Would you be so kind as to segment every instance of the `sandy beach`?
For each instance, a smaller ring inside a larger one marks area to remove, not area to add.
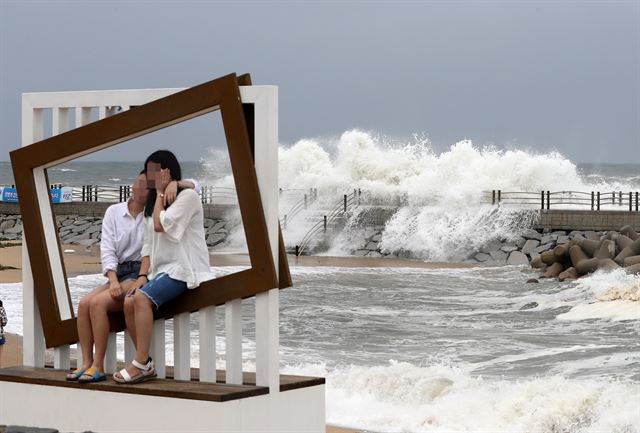
[[[467,263],[427,262],[416,260],[380,258],[354,257],[310,256],[294,256],[289,254],[288,258],[290,267],[303,266],[351,267],[392,268],[404,267],[434,269],[457,268],[465,268],[474,266]],[[70,277],[82,274],[95,274],[101,272],[100,254],[99,249],[95,247],[88,249],[82,246],[74,245],[62,245],[63,256],[67,275]],[[3,242],[4,247],[0,248],[0,266],[15,268],[0,270],[0,283],[15,283],[21,281],[22,249],[20,242]],[[229,254],[212,252],[210,256],[210,266],[242,266],[249,265],[249,259],[247,254]]]

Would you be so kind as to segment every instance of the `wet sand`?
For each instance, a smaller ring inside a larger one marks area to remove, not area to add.
[[[289,267],[313,267],[317,266],[338,267],[405,267],[434,269],[453,268],[468,268],[474,265],[466,263],[434,262],[427,262],[416,260],[389,258],[375,258],[346,256],[342,257],[328,256],[298,256],[288,255]],[[95,274],[101,272],[101,266],[99,250],[97,247],[88,248],[76,245],[62,245],[63,257],[67,274],[70,277],[83,274]],[[15,283],[21,281],[22,253],[22,248],[18,242],[3,242],[4,245],[13,245],[0,248],[0,265],[12,267],[17,269],[6,269],[0,271],[0,283]],[[248,254],[238,253],[223,253],[211,252],[210,257],[210,266],[250,266]]]

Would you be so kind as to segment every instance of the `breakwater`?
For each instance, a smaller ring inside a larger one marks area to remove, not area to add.
[[[82,215],[57,215],[58,234],[62,243],[81,245],[90,247],[101,242],[102,217]],[[205,217],[204,223],[207,245],[213,247],[224,243],[231,232],[235,231],[240,222],[239,218],[232,213],[223,213],[217,218],[211,218]],[[0,240],[21,240],[23,227],[21,218],[19,214],[0,214]]]

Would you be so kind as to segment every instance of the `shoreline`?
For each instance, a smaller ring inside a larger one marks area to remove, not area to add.
[[[442,262],[428,262],[412,259],[363,257],[351,256],[300,256],[288,255],[289,266],[293,268],[298,267],[344,267],[348,268],[361,267],[413,268],[436,269],[456,269],[477,267],[478,263]],[[79,245],[68,245],[64,244],[61,246],[67,277],[73,277],[86,274],[99,274],[101,270],[100,258],[95,248],[89,248]],[[0,249],[0,265],[7,266],[13,268],[0,270],[0,283],[18,283],[22,281],[22,248],[20,243],[8,241],[3,244],[7,245]],[[249,258],[247,253],[220,253],[214,252],[209,254],[211,267],[242,266],[250,266]]]

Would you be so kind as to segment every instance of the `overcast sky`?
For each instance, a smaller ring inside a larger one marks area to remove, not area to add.
[[[558,150],[576,162],[640,162],[640,1],[574,2],[537,1],[519,2],[268,2],[159,1],[47,2],[0,0],[0,160],[9,160],[8,151],[20,145],[20,96],[22,92],[167,87],[188,87],[231,72],[251,72],[255,84],[278,84],[280,91],[280,140],[288,145],[304,137],[335,136],[355,127],[398,138],[409,137],[414,133],[426,133],[439,151],[464,138],[508,148],[527,148],[539,151]],[[147,150],[132,148],[129,153],[103,152],[93,157],[109,160],[144,159]],[[206,140],[183,151],[183,159],[199,160],[209,144]]]

